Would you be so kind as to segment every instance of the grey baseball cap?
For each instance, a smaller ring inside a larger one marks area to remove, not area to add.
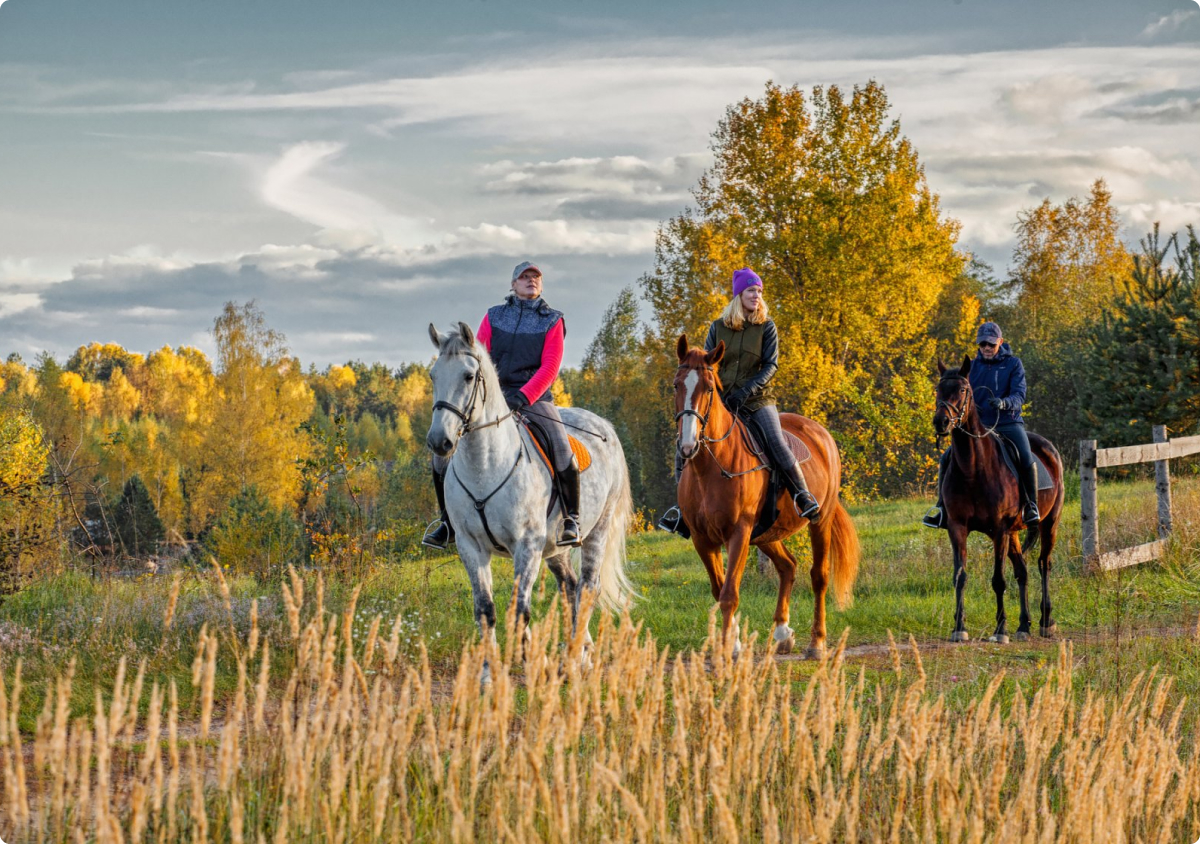
[[[982,324],[977,331],[976,343],[988,342],[995,343],[1002,339],[1002,333],[1000,328],[997,323],[989,321]]]
[[[533,262],[525,261],[517,265],[514,269],[512,276],[512,281],[517,280],[524,271],[531,269],[537,272],[539,276],[542,275],[542,271]]]

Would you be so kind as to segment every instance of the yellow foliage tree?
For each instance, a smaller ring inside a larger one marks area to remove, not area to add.
[[[695,188],[696,207],[660,226],[654,271],[644,278],[644,293],[654,310],[664,362],[673,360],[674,337],[685,330],[696,344],[729,299],[732,271],[747,264],[760,274],[779,335],[780,367],[774,379],[781,410],[799,411],[828,424],[842,446],[848,488],[860,494],[899,490],[917,480],[930,465],[932,396],[928,381],[936,349],[929,327],[943,291],[961,272],[965,260],[954,248],[960,224],[943,215],[912,144],[888,116],[889,104],[882,86],[872,81],[846,96],[838,86],[816,87],[808,99],[800,89],[768,84],[763,97],[731,105],[713,137],[715,163]],[[889,425],[883,432],[865,423],[864,408]],[[921,414],[908,414],[907,402],[918,401]]]
[[[218,370],[214,383],[213,409],[210,423],[204,431],[201,449],[205,462],[193,500],[193,519],[206,524],[236,495],[250,486],[259,490],[275,508],[295,506],[302,487],[297,461],[307,456],[310,449],[309,437],[301,428],[313,409],[313,393],[304,380],[298,362],[289,356],[284,335],[268,328],[263,313],[252,302],[239,306],[228,302],[213,327],[218,353]]]

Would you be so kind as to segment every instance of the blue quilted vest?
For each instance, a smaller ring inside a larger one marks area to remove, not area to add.
[[[546,335],[563,317],[562,313],[550,307],[541,297],[531,300],[520,299],[514,294],[507,297],[504,303],[488,309],[488,318],[491,329],[491,356],[496,367],[502,388],[506,390],[519,389],[531,379],[541,365]],[[537,401],[543,397],[537,397],[532,401]]]

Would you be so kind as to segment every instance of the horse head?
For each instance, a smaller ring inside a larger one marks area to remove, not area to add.
[[[971,366],[971,359],[965,356],[963,363],[958,370],[946,367],[940,359],[937,364],[940,378],[936,388],[936,406],[933,422],[935,433],[940,437],[947,435],[956,427],[961,427],[974,417],[975,411],[972,389],[968,377]]]
[[[678,426],[677,445],[684,458],[691,458],[697,451],[711,412],[715,406],[723,406],[718,394],[721,388],[716,369],[724,355],[725,347],[723,342],[719,342],[715,348],[707,353],[702,349],[689,347],[686,334],[681,334],[677,344],[677,354],[679,365],[674,381],[675,417]]]
[[[431,450],[443,458],[452,454],[459,440],[486,411],[488,396],[487,384],[489,371],[482,349],[476,343],[474,334],[467,324],[459,322],[456,328],[445,334],[440,334],[431,322],[428,333],[439,354],[430,371],[433,389],[433,413],[426,441]]]

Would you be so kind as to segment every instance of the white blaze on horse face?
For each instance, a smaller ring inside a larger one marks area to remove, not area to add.
[[[698,431],[698,418],[692,414],[687,414],[681,418],[680,449],[685,456],[691,455],[697,447]],[[693,405],[694,398],[699,379],[699,375],[696,370],[692,370],[686,375],[684,384],[686,391],[684,402],[684,410],[696,410]]]

